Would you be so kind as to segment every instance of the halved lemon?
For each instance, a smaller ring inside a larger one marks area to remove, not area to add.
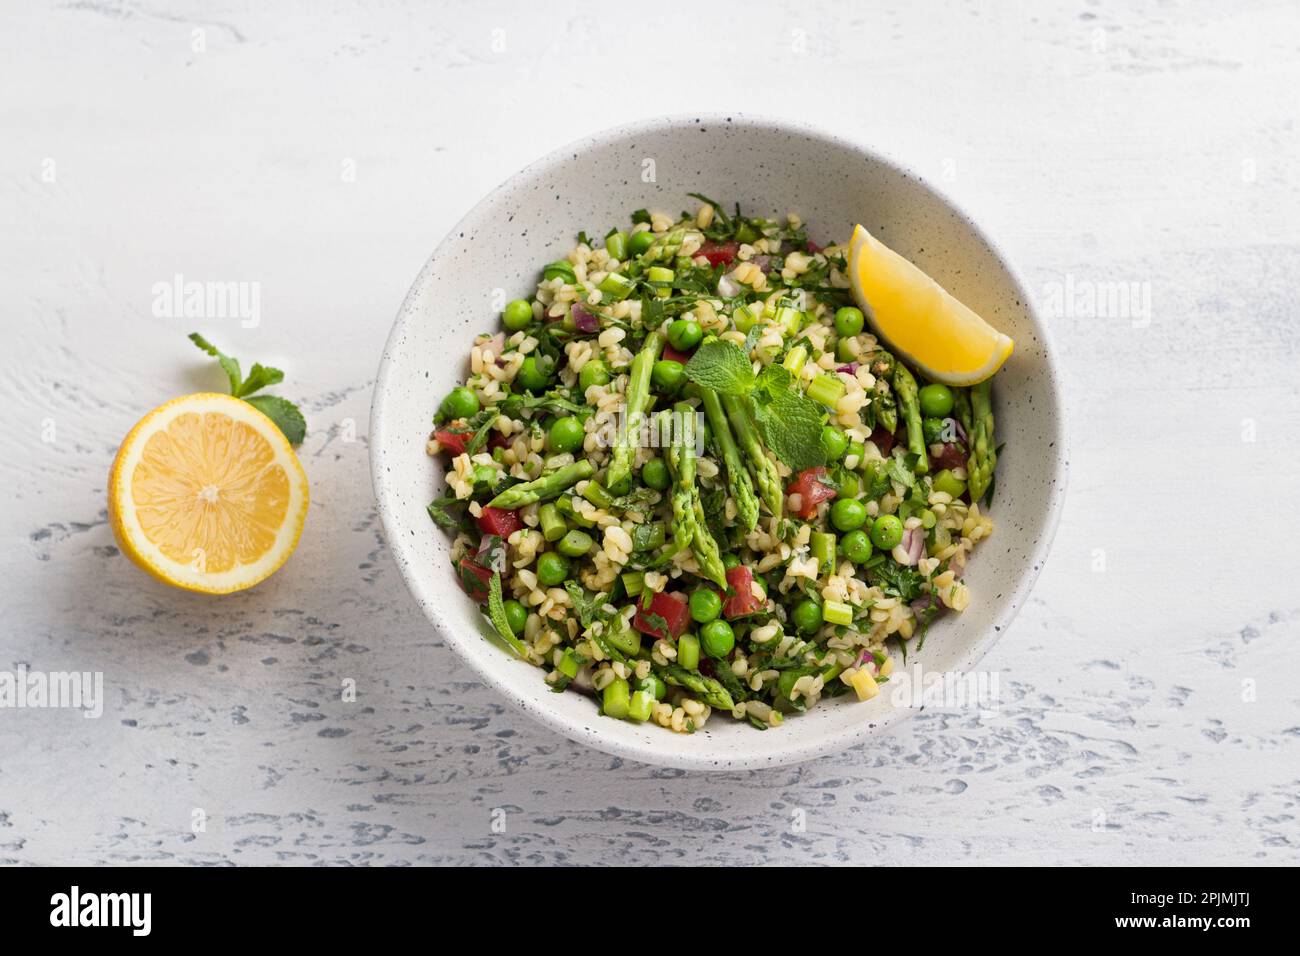
[[[109,519],[121,550],[155,579],[189,590],[210,593],[226,593],[251,587],[275,572],[294,551],[303,527],[309,500],[307,476],[288,442],[274,422],[247,402],[220,393],[198,393],[175,399],[149,412],[124,438],[109,474]]]
[[[857,224],[851,239],[848,262],[852,296],[889,347],[923,372],[931,380],[954,386],[972,385],[993,376],[1011,354],[1015,343],[944,289],[919,267],[881,243],[862,226]]]

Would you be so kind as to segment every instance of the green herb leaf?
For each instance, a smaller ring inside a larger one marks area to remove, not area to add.
[[[467,511],[468,499],[458,499],[454,496],[448,496],[435,499],[427,506],[428,513],[433,521],[439,526],[445,529],[454,531],[462,528]]]
[[[927,578],[914,568],[899,564],[889,558],[868,571],[868,580],[873,584],[880,587],[886,594],[897,598],[904,603],[909,603],[922,595],[922,586]]]
[[[805,397],[795,388],[792,374],[781,365],[768,365],[760,374],[752,391],[754,418],[765,445],[783,462],[795,472],[825,464],[825,452],[820,438],[823,421],[823,410],[819,404]]]
[[[284,376],[281,370],[256,363],[252,366],[248,378],[243,378],[238,360],[221,352],[196,331],[188,336],[195,345],[207,354],[216,358],[228,377],[232,396],[243,399],[273,420],[292,445],[298,445],[303,441],[306,431],[305,419],[296,405],[286,399],[275,396],[250,396],[261,389],[281,382]]]
[[[191,333],[188,337],[196,346],[209,355],[218,359],[219,363],[229,379],[231,394],[238,396],[242,381],[242,375],[238,360],[221,352],[197,332]]]
[[[488,604],[488,616],[494,628],[504,643],[521,659],[525,659],[527,655],[527,650],[523,643],[515,636],[509,626],[505,611],[502,590],[501,576],[500,572],[494,572],[489,585]]]
[[[252,367],[247,378],[231,393],[239,397],[246,397],[263,388],[283,382],[283,372],[279,369],[263,366],[259,363],[255,363]]]
[[[714,389],[721,394],[740,396],[747,394],[754,386],[755,378],[749,358],[739,347],[732,343],[720,339],[702,344],[685,366],[687,377],[697,384]]]
[[[288,400],[278,396],[258,395],[243,399],[270,418],[282,432],[292,445],[298,445],[304,440],[306,432],[305,420],[298,407]]]

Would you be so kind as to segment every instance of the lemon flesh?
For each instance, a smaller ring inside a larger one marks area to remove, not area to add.
[[[253,586],[277,570],[294,550],[304,523],[309,497],[307,478],[289,443],[272,420],[245,401],[217,393],[201,393],[178,398],[149,412],[124,438],[109,475],[109,518],[120,548],[133,562],[160,581],[189,590],[224,594]]]
[[[1014,346],[1012,339],[992,327],[976,313],[954,297],[921,269],[877,240],[861,224],[856,226],[850,243],[848,265],[852,295],[873,327],[890,348],[933,381],[955,386],[972,385],[993,376],[1011,354]]]

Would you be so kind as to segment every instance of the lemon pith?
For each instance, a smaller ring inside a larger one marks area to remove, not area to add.
[[[253,586],[276,571],[294,550],[302,530],[309,499],[307,479],[294,452],[275,424],[256,408],[230,395],[201,392],[170,401],[148,413],[124,438],[109,475],[109,520],[122,552],[154,578],[181,588],[209,593],[225,593]]]
[[[1015,343],[944,289],[920,268],[876,239],[862,225],[856,225],[850,244],[848,266],[852,295],[873,326],[890,347],[934,381],[957,386],[973,385],[994,375],[1011,354]]]

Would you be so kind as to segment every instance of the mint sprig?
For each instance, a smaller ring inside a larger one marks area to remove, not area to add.
[[[305,438],[306,422],[299,408],[289,400],[276,396],[254,394],[262,389],[283,382],[283,371],[254,362],[247,377],[243,376],[239,360],[223,353],[196,331],[188,336],[195,345],[207,354],[216,358],[228,378],[232,396],[243,399],[263,413],[273,421],[292,445],[299,445]]]
[[[735,344],[721,339],[703,343],[685,366],[686,374],[694,382],[726,395],[744,398],[765,446],[795,472],[825,464],[825,453],[820,440],[824,417],[822,406],[803,395],[797,388],[794,376],[781,365],[768,365],[756,376],[747,353]]]

